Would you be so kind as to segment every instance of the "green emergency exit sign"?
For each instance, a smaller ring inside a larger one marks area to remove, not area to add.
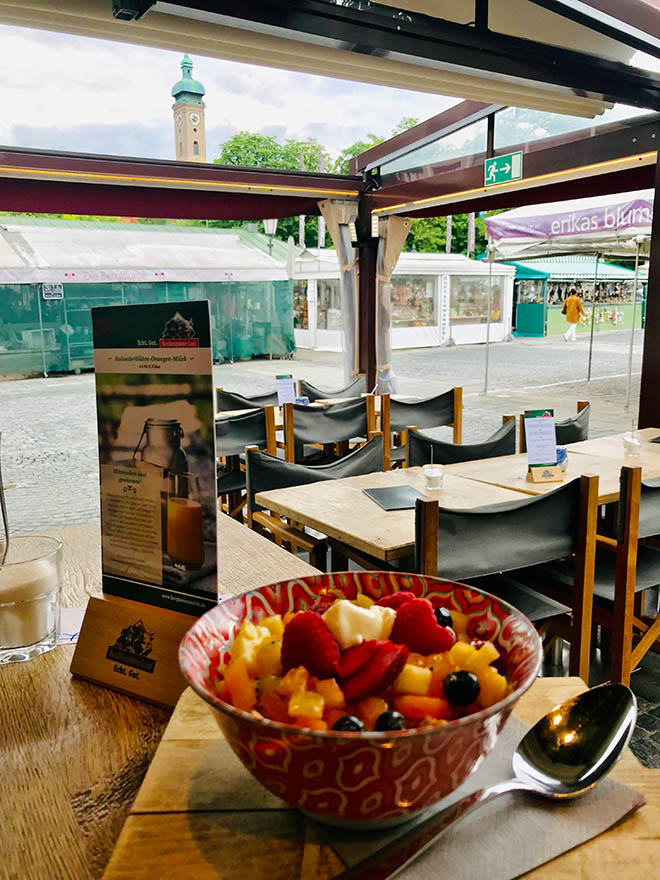
[[[486,159],[484,169],[484,185],[488,186],[521,179],[523,175],[522,172],[522,151],[510,154]]]

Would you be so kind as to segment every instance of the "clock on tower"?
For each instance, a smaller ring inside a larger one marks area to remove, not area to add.
[[[183,161],[206,162],[204,104],[202,99],[205,93],[204,86],[192,77],[192,62],[187,54],[182,58],[181,67],[182,74],[181,78],[173,87],[171,93],[174,99],[173,110],[175,142],[175,159]]]

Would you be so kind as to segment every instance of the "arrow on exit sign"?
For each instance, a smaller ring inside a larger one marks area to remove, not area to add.
[[[494,157],[485,160],[484,171],[484,185],[488,186],[521,179],[523,175],[522,172],[522,152],[518,152],[506,155]]]

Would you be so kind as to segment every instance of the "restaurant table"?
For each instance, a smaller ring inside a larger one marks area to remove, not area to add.
[[[660,458],[640,460],[622,456],[619,458],[574,451],[568,446],[568,466],[562,482],[549,482],[535,483],[527,480],[528,458],[527,453],[463,462],[445,466],[445,475],[451,474],[530,495],[539,495],[553,490],[574,478],[584,475],[599,475],[598,504],[608,504],[618,499],[621,465],[636,462],[642,465],[644,477],[660,476]],[[599,441],[585,441],[589,443]]]
[[[424,493],[423,471],[421,467],[400,470],[374,473],[257,493],[255,501],[263,507],[311,528],[348,546],[381,560],[388,561],[405,556],[412,552],[415,542],[415,509],[386,511],[364,493],[363,489],[409,485]],[[443,490],[430,493],[428,497],[439,500],[441,505],[461,509],[467,509],[519,498],[519,493],[451,475],[445,471]]]
[[[229,809],[226,791],[222,790],[225,762],[237,760],[229,751],[210,709],[190,688],[182,696],[130,812],[103,880],[151,880],[162,875],[170,880],[328,880],[343,869],[340,861],[323,841],[315,827],[301,813],[274,798],[245,772],[245,790],[236,785]],[[657,872],[660,819],[660,770],[645,769],[627,749],[612,772],[613,778],[642,792],[648,803],[620,825],[524,875],[535,880],[615,880],[653,877]],[[538,679],[514,707],[514,714],[529,726],[566,699],[586,689],[580,678],[544,678]],[[501,804],[502,816],[506,822],[506,804]]]
[[[0,797],[0,880],[96,880],[102,873],[171,713],[115,692],[71,677],[69,669],[74,648],[62,646],[29,662],[0,666]],[[236,594],[277,580],[317,573],[310,565],[224,515],[219,516],[219,592]],[[64,543],[63,606],[85,606],[89,593],[100,590],[100,524],[90,524],[47,530]],[[165,865],[155,867],[150,876],[169,876]]]
[[[567,445],[567,450],[574,453],[594,455],[616,460],[618,467],[629,466],[642,466],[645,470],[645,476],[653,476],[658,475],[652,471],[660,472],[660,443],[651,443],[652,439],[660,436],[660,428],[650,428],[637,430],[636,435],[641,444],[639,456],[628,456],[624,455],[623,437],[630,432],[608,435],[590,440],[581,441]]]

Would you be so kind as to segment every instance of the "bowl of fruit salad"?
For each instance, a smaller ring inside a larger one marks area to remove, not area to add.
[[[476,769],[491,750],[515,703],[538,675],[543,651],[535,628],[519,611],[496,597],[469,586],[411,574],[363,571],[320,575],[276,583],[225,600],[199,618],[182,640],[178,660],[189,685],[211,706],[227,742],[248,770],[271,792],[319,821],[352,828],[378,828],[405,822],[450,795]]]

